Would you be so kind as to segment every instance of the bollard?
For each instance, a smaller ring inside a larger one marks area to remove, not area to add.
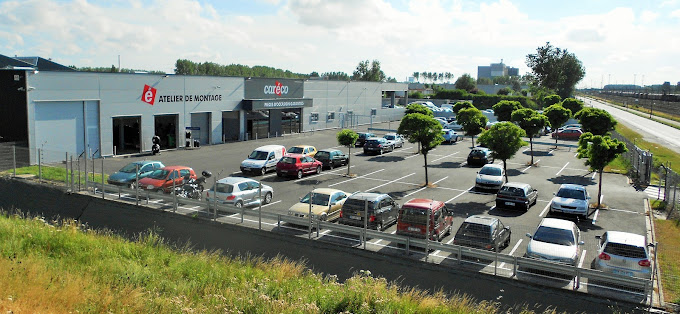
[[[366,231],[368,227],[368,200],[365,200],[364,217],[364,225],[363,242],[364,250],[366,250],[366,241],[367,243],[366,235]]]
[[[17,169],[16,162],[16,147],[17,146],[13,145],[13,177],[16,177],[16,167]]]
[[[258,182],[259,185],[258,190],[260,202],[259,201],[258,218],[258,229],[261,230],[262,220],[262,201],[263,203],[262,194],[262,186],[261,182]]]
[[[68,166],[68,152],[66,152],[65,155],[65,189],[68,194],[69,187],[69,183]]]
[[[101,158],[102,166],[102,176],[101,180],[102,186],[102,199],[105,199],[105,192],[104,183],[105,185],[104,178],[104,157]]]
[[[42,171],[41,157],[42,153],[41,149],[38,149],[38,155],[39,177],[39,183],[42,183]]]

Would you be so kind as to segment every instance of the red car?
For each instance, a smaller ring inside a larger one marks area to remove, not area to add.
[[[576,128],[569,128],[567,129],[559,130],[555,132],[552,134],[552,138],[559,139],[579,139],[579,138],[583,133],[582,129]]]
[[[424,239],[427,231],[428,211],[429,213],[429,239],[435,241],[440,241],[447,235],[451,233],[453,218],[452,211],[448,210],[444,202],[428,199],[412,199],[405,203],[400,209],[398,214],[396,234],[420,238]]]
[[[190,178],[197,179],[197,176],[192,168],[184,166],[167,166],[162,168],[161,168],[154,171],[149,175],[139,181],[139,188],[154,191],[168,193],[172,190],[174,181],[175,187],[183,185],[184,177],[189,173]]]
[[[297,176],[297,178],[302,178],[304,174],[315,173],[319,174],[322,170],[322,163],[312,157],[300,154],[289,154],[291,153],[285,155],[276,165],[277,175],[278,177],[287,176]]]

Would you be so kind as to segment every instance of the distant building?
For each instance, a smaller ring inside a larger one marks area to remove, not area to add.
[[[478,66],[478,73],[477,78],[487,78],[492,79],[493,77],[508,76],[519,76],[519,68],[509,67],[504,64],[502,58],[500,63],[493,63],[488,66]]]

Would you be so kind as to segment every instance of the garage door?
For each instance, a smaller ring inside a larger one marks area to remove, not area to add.
[[[35,110],[35,147],[44,149],[42,157],[44,162],[63,161],[66,152],[77,155],[88,149],[92,152],[99,150],[99,121],[98,102],[86,102],[87,124],[85,123],[84,114],[84,102],[80,101],[72,102],[52,102],[36,103]],[[86,139],[86,127],[87,129],[87,142]]]
[[[200,128],[200,130],[196,130],[192,131],[192,137],[199,140],[201,144],[208,144],[209,140],[210,133],[211,131],[209,125],[210,117],[210,113],[191,113],[191,126]]]

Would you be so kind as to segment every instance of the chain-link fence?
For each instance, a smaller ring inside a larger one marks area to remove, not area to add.
[[[625,143],[628,150],[626,153],[622,154],[622,157],[628,161],[631,167],[631,169],[628,175],[640,186],[648,186],[651,181],[651,176],[653,169],[653,156],[651,152],[640,148],[626,138],[615,132],[612,132],[612,137]]]

